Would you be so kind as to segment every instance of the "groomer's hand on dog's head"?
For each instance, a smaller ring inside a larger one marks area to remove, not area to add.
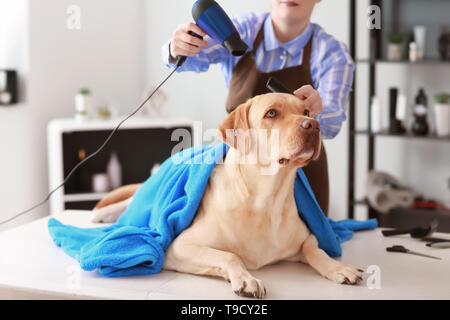
[[[308,164],[311,160],[315,160],[319,157],[321,145],[321,135],[319,122],[309,116],[309,112],[302,100],[293,95],[280,93],[269,93],[252,98],[236,108],[220,125],[218,129],[220,137],[230,147],[236,149],[242,154],[255,154],[260,161],[262,156],[269,155],[270,161],[276,162],[281,166],[287,166],[302,167]]]

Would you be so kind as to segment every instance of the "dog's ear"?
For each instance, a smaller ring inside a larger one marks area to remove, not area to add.
[[[233,111],[229,115],[218,127],[218,132],[221,140],[229,146],[238,150],[246,154],[250,151],[250,136],[249,113],[250,108],[252,104],[252,99],[248,99],[246,102],[240,105]]]

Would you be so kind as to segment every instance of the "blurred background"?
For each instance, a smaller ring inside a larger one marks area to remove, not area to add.
[[[160,83],[169,71],[162,62],[161,47],[171,36],[177,25],[190,21],[193,1],[179,0],[152,1],[60,0],[0,0],[0,63],[4,101],[0,106],[0,220],[4,220],[42,200],[52,186],[56,186],[73,165],[95,149],[118,118],[134,110],[150,90]],[[371,198],[368,191],[379,185],[393,189],[394,182],[381,183],[377,180],[367,189],[368,173],[373,170],[388,173],[397,179],[398,184],[414,189],[415,200],[419,194],[425,205],[444,214],[450,198],[450,139],[445,131],[450,121],[444,120],[437,133],[435,118],[445,119],[446,107],[441,108],[442,116],[436,116],[435,105],[448,105],[445,94],[450,92],[450,64],[441,54],[439,45],[447,47],[445,25],[448,21],[449,1],[392,0],[382,1],[323,0],[316,7],[312,19],[339,40],[354,47],[356,66],[353,113],[336,138],[325,142],[328,154],[330,178],[330,218],[337,219],[352,217],[363,219],[377,214],[377,197]],[[7,225],[9,227],[65,209],[87,209],[114,185],[139,182],[155,170],[172,146],[169,137],[174,128],[183,128],[192,132],[192,121],[202,120],[203,131],[216,127],[226,116],[224,105],[226,97],[225,83],[219,66],[214,66],[205,74],[184,73],[174,75],[162,89],[155,102],[139,115],[103,154],[56,196],[51,207],[47,204]],[[248,11],[261,12],[270,10],[270,0],[218,1],[231,16]],[[412,131],[417,105],[422,103],[425,94],[428,132]],[[381,30],[370,30],[367,25],[371,4],[376,4],[381,10]],[[17,83],[17,102],[4,89]],[[79,25],[70,20],[78,11],[81,19]],[[417,45],[422,45],[424,57],[417,56]],[[419,205],[409,203],[403,206],[410,209]],[[397,106],[397,114],[392,115],[392,104]],[[426,37],[420,38],[424,31],[416,26],[425,27]],[[91,109],[83,109],[89,102]]]

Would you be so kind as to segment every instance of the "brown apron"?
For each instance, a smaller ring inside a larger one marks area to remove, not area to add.
[[[310,69],[310,58],[312,43],[312,36],[304,49],[302,64],[298,66],[290,67],[268,73],[264,73],[259,71],[255,62],[256,52],[264,37],[264,23],[255,39],[252,51],[245,54],[234,67],[232,77],[230,81],[229,90],[226,106],[227,111],[230,112],[248,99],[258,95],[270,92],[265,86],[270,76],[277,79],[287,87],[292,92],[304,85],[313,85]],[[308,180],[320,206],[325,215],[328,215],[329,189],[327,157],[322,143],[321,153],[318,160],[312,162],[307,166],[303,168],[305,174]]]

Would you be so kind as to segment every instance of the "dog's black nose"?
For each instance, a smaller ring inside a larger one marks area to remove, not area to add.
[[[307,130],[318,129],[320,130],[319,122],[313,119],[305,119],[300,123],[300,127],[303,129]]]

